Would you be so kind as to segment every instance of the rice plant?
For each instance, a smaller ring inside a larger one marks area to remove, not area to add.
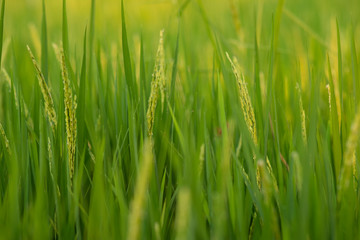
[[[95,1],[0,0],[0,239],[315,239],[360,239],[360,147],[360,73],[359,69],[360,7],[358,0],[349,0],[343,3],[333,0],[304,1],[190,0],[138,1],[122,0]]]

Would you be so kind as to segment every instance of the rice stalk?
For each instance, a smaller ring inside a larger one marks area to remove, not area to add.
[[[249,232],[248,239],[251,240],[253,237],[255,223],[257,219],[257,212],[255,211],[253,215],[251,223],[249,228]]]
[[[200,148],[199,161],[199,177],[201,177],[203,170],[204,166],[205,154],[205,146],[203,143]]]
[[[5,131],[2,124],[0,122],[0,132],[2,136],[4,144],[5,144],[5,147],[9,154],[10,155],[11,155],[9,143],[9,141],[5,133]]]
[[[236,57],[232,61],[228,53],[226,51],[226,56],[228,59],[231,65],[234,74],[238,84],[239,93],[240,97],[240,101],[244,116],[246,124],[248,128],[254,143],[256,146],[258,144],[256,126],[256,122],[255,117],[254,110],[252,106],[251,101],[243,74],[240,74],[238,69],[239,69],[238,63]],[[260,178],[258,166],[257,165],[256,174],[256,179],[258,187],[260,188],[261,180]],[[253,155],[254,162],[256,162],[256,156],[254,152]]]
[[[48,147],[49,163],[49,170],[52,181],[54,182],[54,178],[52,166],[53,156],[53,154],[51,146],[51,141],[49,137],[48,138]]]
[[[8,84],[10,90],[11,92],[12,86],[13,85],[10,77],[7,71],[3,68],[2,67],[1,71],[7,84]],[[18,100],[17,93],[14,89],[14,95],[15,105],[18,110]]]
[[[148,136],[151,138],[153,134],[153,129],[154,125],[155,113],[159,94],[158,92],[160,87],[162,105],[163,103],[164,105],[165,97],[165,87],[164,64],[164,57],[163,36],[164,30],[160,30],[160,37],[155,64],[153,75],[152,74],[151,91],[150,96],[148,101],[147,120],[148,132]]]
[[[66,129],[67,139],[67,144],[68,154],[69,168],[70,179],[71,181],[74,173],[74,165],[76,145],[77,130],[76,107],[77,109],[76,94],[73,100],[71,85],[66,65],[64,52],[63,48],[60,49],[61,59],[61,64],[62,74],[64,89],[64,94],[65,116]]]
[[[272,185],[270,177],[267,171],[266,172],[265,162],[262,160],[258,160],[257,163],[257,169],[259,169],[260,183],[260,189],[264,197],[265,202],[268,206],[270,204],[270,200],[272,195]]]
[[[343,118],[341,110],[341,99],[340,92],[341,86],[339,77],[339,67],[338,63],[337,54],[330,54],[329,56],[331,61],[332,79],[334,79],[333,83],[335,98],[335,106],[334,106],[337,110],[339,123],[339,127],[342,120]],[[329,38],[330,45],[330,50],[334,53],[338,53],[338,46],[337,31],[336,20],[333,16],[330,21],[330,40]]]
[[[61,62],[61,52],[60,48],[57,44],[53,43],[52,44],[52,45],[56,58],[57,59],[60,64]]]
[[[52,146],[50,138],[48,136],[48,149],[49,165],[49,170],[51,179],[55,187],[55,179],[53,171],[54,157],[52,149],[51,145]],[[59,198],[61,195],[59,185],[56,185],[56,192]],[[56,218],[55,219],[56,221]]]
[[[344,160],[339,181],[339,190],[338,199],[340,202],[341,196],[346,189],[348,189],[350,183],[351,173],[353,173],[354,188],[356,188],[356,154],[356,150],[359,137],[360,133],[360,109],[359,109],[351,126],[350,134],[347,140],[346,145],[346,149],[344,155]],[[353,168],[352,170],[350,169]]]
[[[27,124],[30,129],[33,129],[34,127],[33,121],[29,113],[28,107],[27,107],[26,103],[22,97],[21,96],[21,101],[23,105],[23,108],[21,109],[24,113],[26,121]],[[1,71],[3,75],[5,80],[9,86],[10,92],[12,88],[12,82],[10,77],[6,70],[3,68],[2,67]],[[16,108],[18,109],[18,100],[17,93],[18,92],[14,91],[14,99]]]
[[[143,154],[139,172],[137,176],[135,188],[134,192],[134,196],[131,202],[131,206],[128,220],[128,224],[129,228],[127,238],[129,240],[136,240],[140,238],[141,224],[143,219],[144,213],[144,208],[148,186],[153,170],[153,164],[152,143],[150,139],[146,139],[144,145],[143,150]]]
[[[301,118],[301,122],[302,136],[303,140],[305,144],[307,143],[307,139],[306,126],[306,119],[305,112],[303,106],[303,104],[301,96],[301,90],[299,85],[297,82],[296,87],[297,91],[298,89],[299,97],[299,105]]]
[[[252,106],[251,101],[246,84],[245,80],[243,75],[239,73],[238,68],[238,66],[237,59],[231,60],[231,59],[228,53],[226,53],[226,55],[231,65],[233,72],[238,83],[238,87],[240,96],[240,100],[246,124],[250,132],[255,145],[257,145],[258,140],[257,139],[256,122],[255,117],[254,110]]]
[[[278,192],[279,191],[276,178],[273,172],[273,170],[270,162],[268,157],[266,157],[266,163],[267,169],[270,175],[271,179],[273,183],[273,185],[275,192]]]
[[[165,70],[165,60],[164,45],[164,41],[163,37],[164,33],[164,29],[160,31],[160,36],[158,49],[157,56],[157,61],[159,61],[158,69],[157,71],[159,75],[158,79],[159,83],[160,91],[161,95],[162,113],[163,111],[166,94],[166,89]]]
[[[24,112],[25,117],[27,125],[31,131],[32,130],[34,129],[34,124],[29,112],[27,105],[24,99],[22,97],[23,108],[22,108]]]
[[[274,234],[275,234],[277,240],[278,239],[280,238],[280,231],[277,219],[277,214],[274,205],[271,201],[274,195],[274,189],[276,192],[276,188],[272,188],[276,186],[273,181],[273,176],[271,176],[271,171],[267,172],[265,168],[265,164],[264,160],[259,160],[257,163],[261,178],[261,192],[264,198],[265,204],[269,207],[271,222]],[[269,163],[267,159],[267,168],[269,168]]]
[[[256,182],[259,190],[260,188],[261,190],[261,175],[259,167],[256,161],[255,156],[254,158],[254,162],[256,162]]]
[[[235,154],[237,159],[238,159],[240,155],[240,151],[242,147],[242,137],[241,134],[239,140],[235,153],[237,154]]]
[[[39,82],[39,84],[44,100],[45,107],[45,111],[49,119],[50,124],[53,132],[54,134],[57,124],[57,119],[53,101],[50,90],[47,85],[45,79],[37,62],[36,61],[34,56],[29,46],[27,44],[27,48],[31,58],[34,66],[37,73],[37,77]]]
[[[329,108],[329,112],[331,113],[331,91],[330,86],[328,83],[326,86],[328,93]]]
[[[94,164],[95,164],[96,160],[95,162],[95,156],[93,152],[92,153],[92,148],[90,142],[88,142],[88,152],[90,157]]]

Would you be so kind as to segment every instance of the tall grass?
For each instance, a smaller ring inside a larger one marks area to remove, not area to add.
[[[336,0],[272,1],[209,0],[183,1],[64,1],[1,1],[0,14],[0,239],[297,239],[360,239],[359,134],[360,130],[359,89],[359,24],[360,8],[355,0],[339,5]]]

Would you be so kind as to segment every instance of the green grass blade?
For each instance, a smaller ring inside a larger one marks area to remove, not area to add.
[[[83,44],[83,53],[81,70],[80,75],[80,84],[78,89],[79,91],[78,96],[79,94],[79,106],[77,110],[77,118],[79,123],[78,128],[78,140],[80,152],[84,151],[86,146],[85,141],[85,136],[86,124],[84,124],[85,120],[85,111],[86,107],[85,103],[86,95],[86,60],[87,55],[86,54],[87,49],[86,48],[86,42],[87,32],[85,28],[85,30]]]
[[[264,155],[266,158],[267,154],[269,129],[269,119],[270,115],[272,98],[273,86],[273,73],[274,69],[275,53],[275,31],[274,20],[273,18],[272,31],[271,46],[270,50],[270,54],[269,58],[270,58],[268,77],[267,81],[266,100],[266,104],[264,120]]]
[[[0,66],[1,68],[2,55],[3,39],[4,22],[5,5],[5,0],[3,0],[2,3],[1,7],[0,24]]]
[[[144,46],[143,36],[141,35],[140,54],[140,77],[139,75],[140,81],[140,100],[142,113],[141,114],[141,122],[143,122],[143,130],[147,129],[146,128],[146,126],[145,122],[146,122],[145,118],[146,118],[147,104],[146,99],[147,101],[147,88],[146,73],[144,51]]]
[[[66,56],[67,59],[69,55],[69,45],[68,30],[67,13],[67,11],[66,0],[63,0],[62,3],[63,3],[62,6],[62,42],[65,56]]]
[[[47,29],[46,12],[45,5],[45,1],[43,0],[42,3],[42,22],[41,41],[41,70],[43,74],[46,81],[47,81],[48,77],[48,39],[47,34],[48,36]]]
[[[338,20],[337,22],[336,20],[337,38],[338,57],[338,72],[339,90],[341,115],[343,117],[343,96],[344,86],[343,79],[342,62],[342,58],[341,43]]]
[[[125,74],[125,78],[133,100],[136,102],[137,97],[137,93],[136,86],[134,82],[132,70],[132,65],[127,36],[125,17],[124,5],[123,0],[121,2],[122,27],[122,36],[123,56]]]
[[[178,61],[179,47],[180,28],[180,22],[179,20],[178,30],[177,34],[175,50],[174,55],[174,61],[172,70],[171,81],[171,86],[170,90],[171,96],[171,104],[175,103],[174,102],[175,94],[175,85],[177,74]]]
[[[343,96],[344,88],[343,71],[342,54],[341,45],[341,41],[339,27],[338,21],[336,21],[337,38],[338,58],[338,76],[339,86],[340,106],[340,117],[341,115],[340,122],[340,131],[341,145],[342,149],[344,148],[346,139],[345,138],[346,131],[345,130],[345,124],[346,118],[344,110],[344,105]]]
[[[336,104],[335,95],[334,84],[332,76],[330,61],[329,56],[328,58],[329,83],[331,92],[331,126],[332,132],[333,138],[332,136],[333,142],[332,141],[333,151],[333,165],[334,165],[336,180],[339,175],[340,173],[341,164],[342,160],[342,147],[341,143],[339,125],[339,121]]]
[[[262,131],[263,127],[263,113],[262,98],[260,82],[260,75],[259,77],[260,69],[260,62],[258,46],[257,33],[257,31],[255,27],[254,36],[255,57],[254,62],[254,80],[255,100],[255,110],[257,118],[256,117],[258,132],[259,136],[258,137],[260,140],[261,138],[260,134],[264,132]],[[255,25],[256,27],[256,22]]]
[[[358,97],[360,92],[359,85],[359,76],[358,63],[356,49],[354,32],[354,28],[352,26],[351,31],[351,44],[350,42],[351,48],[351,62],[352,72],[353,86],[353,90],[354,108],[354,112],[356,112],[358,108],[357,109],[358,103]]]

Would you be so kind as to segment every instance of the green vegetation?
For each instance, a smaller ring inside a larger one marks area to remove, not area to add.
[[[186,0],[140,1],[120,0],[97,1],[93,0],[66,1],[24,0],[0,2],[0,239],[310,239],[360,239],[360,150],[359,146],[360,124],[360,76],[359,72],[360,6],[357,0],[350,0],[345,3],[333,0],[305,1]]]

